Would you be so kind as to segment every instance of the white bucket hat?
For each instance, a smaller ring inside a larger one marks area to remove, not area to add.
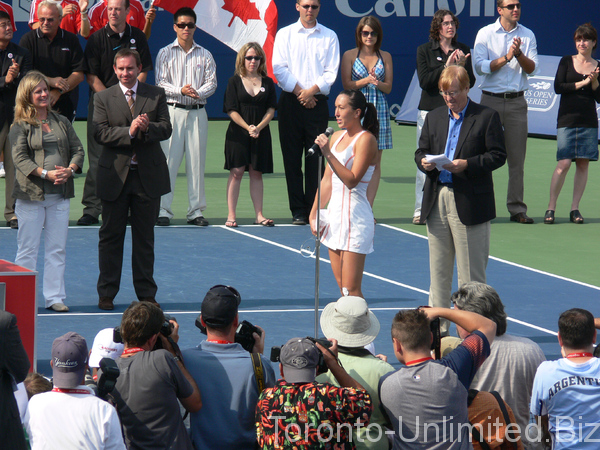
[[[340,298],[337,302],[328,304],[324,309],[320,319],[320,325],[324,335],[328,338],[333,338],[337,340],[339,345],[346,347],[362,347],[374,341],[380,330],[380,324],[377,318],[368,308],[367,302],[362,298],[354,296],[346,296]]]

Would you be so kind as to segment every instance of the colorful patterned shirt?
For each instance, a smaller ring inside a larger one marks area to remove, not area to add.
[[[355,443],[351,442],[351,427],[364,427],[368,425],[372,409],[371,398],[365,390],[351,388],[337,387],[327,383],[286,384],[285,380],[279,380],[275,387],[265,389],[260,395],[256,410],[257,437],[260,449],[284,449],[297,450],[320,449],[355,449]]]

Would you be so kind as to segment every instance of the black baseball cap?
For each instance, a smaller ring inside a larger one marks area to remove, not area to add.
[[[234,288],[230,286],[220,285],[215,285],[207,293],[201,305],[201,316],[206,326],[214,328],[222,328],[231,324],[234,320],[238,312],[238,307],[241,301],[241,297],[238,291]]]

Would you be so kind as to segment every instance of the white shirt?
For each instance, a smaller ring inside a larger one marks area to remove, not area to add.
[[[115,449],[124,450],[125,446],[122,435],[120,422],[115,408],[108,403],[94,396],[92,390],[84,386],[77,386],[76,390],[88,390],[89,394],[75,393],[47,392],[35,395],[30,399],[25,419],[25,424],[29,437],[32,450],[45,449],[111,450]]]
[[[308,89],[316,84],[319,88],[320,94],[328,95],[333,84],[336,80],[340,62],[340,55],[339,42],[336,33],[318,23],[312,28],[304,28],[299,19],[297,22],[281,29],[277,32],[274,43],[272,62],[274,74],[278,81],[279,86],[286,92],[292,92],[297,84],[303,89]]]
[[[476,72],[483,77],[479,89],[495,93],[516,92],[529,90],[528,76],[533,76],[539,71],[539,65],[536,38],[532,31],[519,24],[512,30],[506,31],[500,23],[500,17],[497,21],[480,29],[476,37],[473,53],[473,61]],[[491,71],[491,62],[507,54],[515,37],[520,37],[522,42],[520,48],[523,53],[536,64],[534,71],[528,75],[514,57],[509,63],[494,72]]]
[[[186,53],[176,39],[173,43],[161,49],[158,54],[155,68],[156,72],[156,85],[162,87],[165,91],[168,103],[177,103],[189,105],[206,104],[206,99],[215,93],[217,87],[216,66],[213,56],[210,52],[194,42],[191,49]],[[181,89],[189,83],[197,92],[200,98],[196,99],[181,94]]]

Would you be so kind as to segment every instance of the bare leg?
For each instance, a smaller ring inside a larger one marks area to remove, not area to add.
[[[374,203],[380,181],[381,175],[381,165],[382,151],[378,150],[377,154],[377,158],[375,168],[371,179],[368,185],[367,190],[367,198],[372,208]]]
[[[574,178],[574,185],[573,198],[571,207],[571,211],[579,209],[579,204],[586,186],[588,175],[589,159],[576,159],[576,170]]]
[[[344,295],[344,288],[348,290],[348,294],[354,296],[363,297],[361,287],[366,255],[347,251],[341,251],[341,285],[342,295]]]
[[[566,176],[571,164],[571,160],[567,159],[563,159],[558,161],[556,168],[553,174],[551,179],[550,194],[550,198],[548,206],[548,210],[556,211],[556,206],[557,200],[564,183]]]
[[[228,212],[228,216],[227,221],[232,221],[233,223],[236,219],[236,209],[239,196],[240,186],[244,173],[244,167],[230,169],[230,174],[228,178],[227,185],[227,194]]]
[[[255,211],[256,222],[260,223],[265,220],[262,212],[263,202],[263,187],[262,172],[256,171],[250,165],[249,170],[250,183],[249,181],[250,189],[250,194],[253,204]]]
[[[342,266],[341,251],[337,250],[333,250],[329,249],[329,254],[332,270],[337,283],[341,293],[342,290]]]

